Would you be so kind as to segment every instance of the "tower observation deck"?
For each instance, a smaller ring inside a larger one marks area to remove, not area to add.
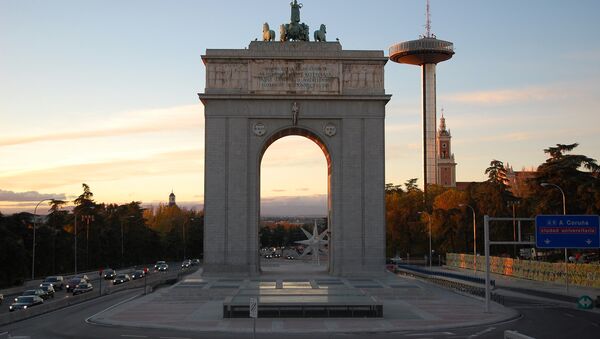
[[[436,64],[450,59],[454,54],[454,48],[452,42],[437,39],[429,33],[429,18],[427,34],[423,37],[417,40],[402,42],[392,45],[389,50],[389,59],[395,62],[406,64],[417,65],[422,67],[422,106],[423,124],[424,190],[426,198],[427,185],[437,183],[436,130]]]

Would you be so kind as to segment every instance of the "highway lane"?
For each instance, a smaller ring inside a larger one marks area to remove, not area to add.
[[[94,289],[91,293],[95,293],[100,294],[100,285],[104,289],[107,285],[105,284],[112,284],[112,280],[105,280],[101,278],[97,271],[92,273],[86,273],[89,279],[89,282],[93,284]],[[8,295],[4,295],[4,300],[0,306],[0,314],[9,312],[9,307],[16,297],[20,296],[23,291],[34,288],[33,286],[31,287],[23,287],[21,293]],[[67,293],[65,289],[56,291],[54,297],[44,301],[44,303],[52,303],[64,298],[71,298],[73,297],[72,293]],[[154,265],[147,264],[149,265],[140,265],[117,270],[117,274],[125,273],[129,274],[137,269],[141,269],[147,266],[151,273]],[[170,269],[180,270],[180,263],[174,262],[168,262]],[[72,276],[65,276],[65,285]]]
[[[152,329],[124,328],[101,325],[87,324],[86,319],[108,308],[136,297],[143,293],[143,289],[135,289],[120,292],[69,307],[50,313],[29,319],[0,328],[0,333],[9,332],[11,336],[27,336],[33,339],[40,338],[56,339],[61,338],[144,338],[196,338],[199,334],[183,331]],[[226,338],[237,338],[232,335]]]

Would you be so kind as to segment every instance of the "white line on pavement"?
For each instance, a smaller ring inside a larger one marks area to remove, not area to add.
[[[563,312],[564,315],[572,318],[575,318],[575,316],[571,314]]]
[[[419,336],[444,335],[454,335],[454,333],[450,332],[428,332],[426,333],[421,333],[407,334],[404,336],[409,336],[415,337]],[[420,339],[424,339],[426,338],[422,338]]]
[[[492,331],[495,330],[495,327],[491,327],[486,329],[469,336],[468,338],[474,338],[481,335]]]

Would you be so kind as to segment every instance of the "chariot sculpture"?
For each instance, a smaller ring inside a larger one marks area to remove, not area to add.
[[[271,31],[268,23],[264,23],[263,26],[263,41],[274,41],[275,39],[275,33],[272,29]]]

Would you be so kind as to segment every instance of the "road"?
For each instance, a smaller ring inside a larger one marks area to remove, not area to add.
[[[582,311],[552,302],[546,302],[514,297],[505,297],[506,306],[519,310],[523,316],[512,321],[500,324],[423,332],[381,333],[375,334],[369,333],[368,337],[373,339],[402,338],[424,339],[429,338],[475,338],[490,339],[503,338],[504,330],[515,330],[535,338],[559,338],[596,339],[600,330],[600,313]],[[165,339],[204,338],[240,338],[253,338],[250,333],[241,334],[237,333],[213,333],[203,334],[185,331],[104,326],[87,323],[86,319],[110,307],[140,295],[142,291],[138,289],[120,292],[10,325],[0,329],[0,333],[8,330],[12,336],[27,336],[34,338],[157,338]],[[293,334],[285,334],[285,339],[308,338],[312,339],[329,338],[349,338],[356,339],[365,337],[365,333],[352,334],[334,333],[305,335]],[[259,334],[256,338],[282,338],[282,334]]]

